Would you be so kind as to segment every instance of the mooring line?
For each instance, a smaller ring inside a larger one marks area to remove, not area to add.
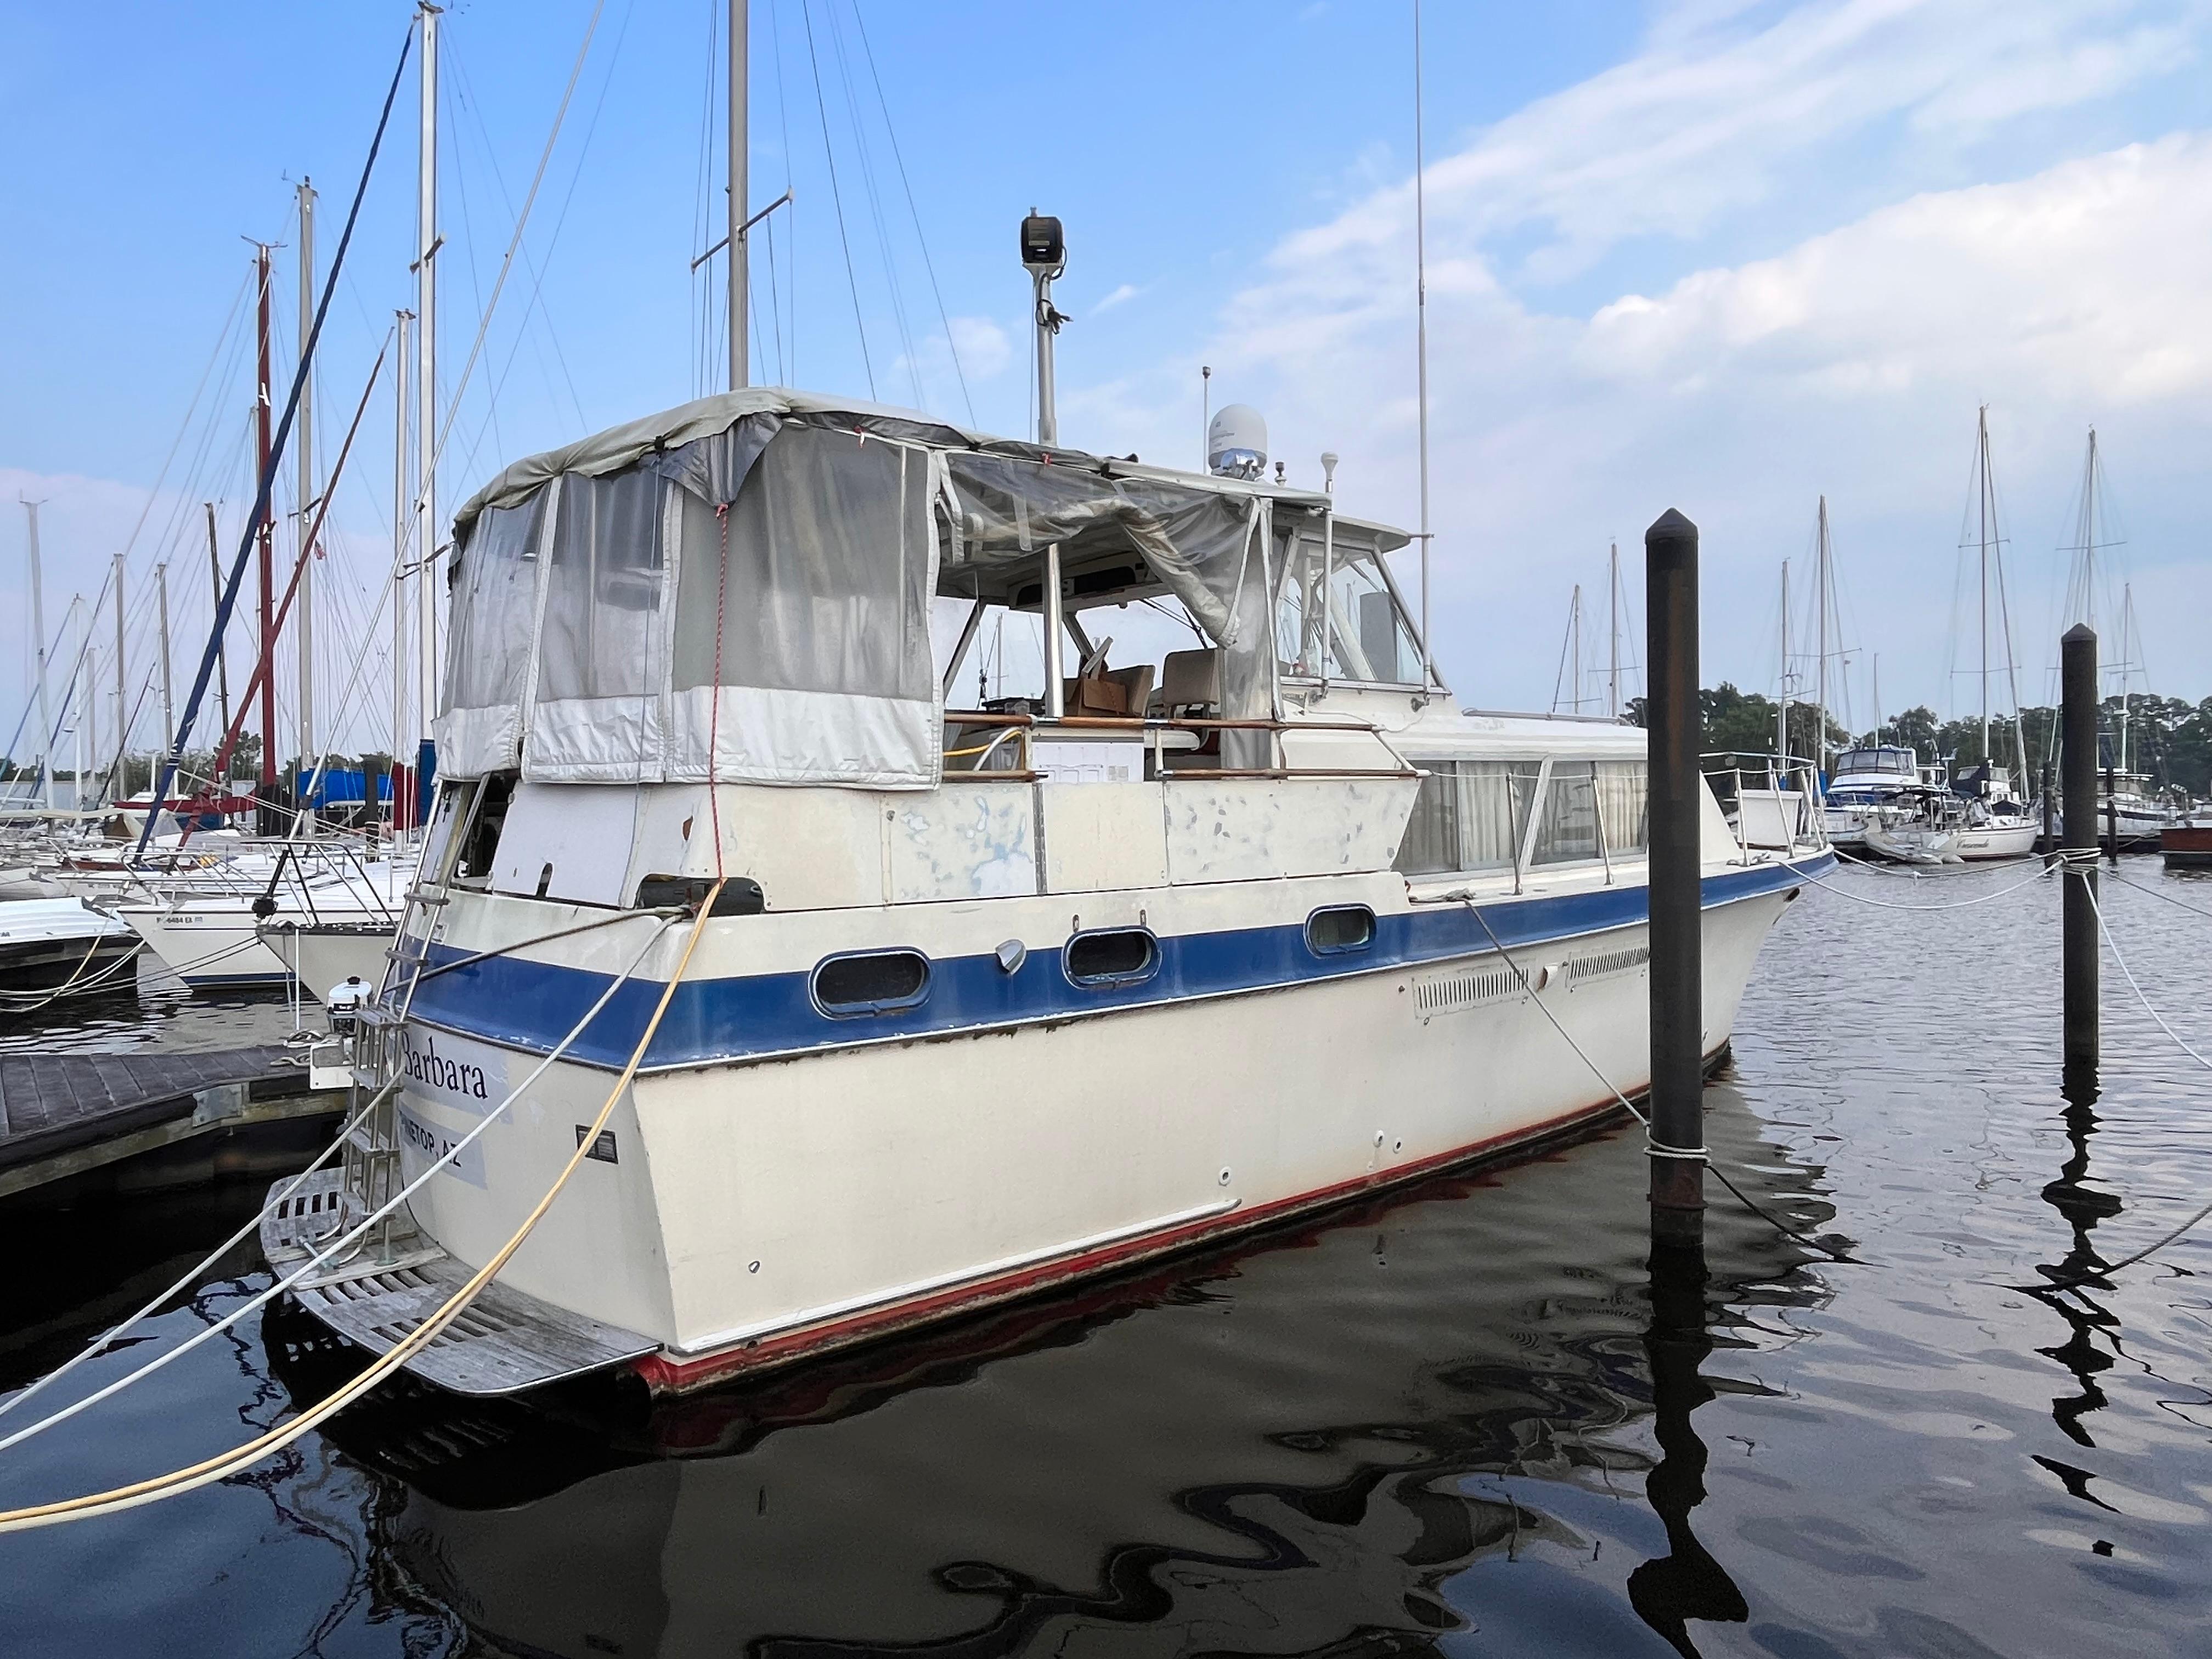
[[[2048,878],[2059,866],[2052,863],[2031,878],[1990,893],[1966,899],[1929,904],[1903,904],[1879,899],[1831,884],[1805,871],[1797,872],[1805,881],[1856,902],[1891,910],[1917,912],[1954,910],[1989,902],[2022,890]]]
[[[2205,910],[2155,888],[2135,882],[2120,874],[2117,870],[2107,870],[2104,873],[2106,878],[2121,884],[2163,900],[2196,915],[2212,920],[2212,910]]]
[[[412,1196],[453,1157],[488,1131],[584,1031],[623,984],[627,983],[671,923],[663,922],[619,978],[615,979],[562,1040],[513,1091],[441,1158],[359,1223],[220,1321],[100,1389],[0,1440],[2,1453],[138,1382],[231,1327],[366,1237],[369,1229]],[[6,1531],[9,1515],[0,1514],[0,1531]]]
[[[1468,900],[1468,908],[1504,961],[1549,1023],[1596,1079],[1647,1132],[1647,1152],[1661,1156],[1693,1159],[1705,1164],[1749,1212],[1782,1233],[1832,1261],[1869,1266],[1861,1259],[1814,1240],[1770,1214],[1734,1183],[1705,1148],[1685,1149],[1662,1146],[1650,1139],[1651,1121],[1588,1055],[1543,1001],[1540,994],[1502,943],[1475,902]]]
[[[0,1512],[0,1533],[26,1529],[136,1508],[228,1478],[289,1444],[361,1396],[434,1340],[503,1267],[534,1229],[588,1153],[635,1076],[686,970],[724,884],[719,878],[699,910],[689,939],[635,1048],[592,1125],[578,1139],[574,1151],[554,1182],[502,1248],[444,1303],[356,1377],[290,1421],[225,1453],[160,1476],[76,1498]],[[434,1164],[425,1176],[442,1166]]]

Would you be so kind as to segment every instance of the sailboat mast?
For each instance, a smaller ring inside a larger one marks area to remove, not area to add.
[[[439,249],[437,185],[438,31],[441,9],[426,0],[419,0],[422,40],[418,176],[418,254],[416,266],[416,441],[417,465],[414,505],[414,561],[417,574],[418,715],[426,733],[437,704],[436,497],[435,257]]]
[[[1419,621],[1425,686],[1434,679],[1430,617],[1431,515],[1430,502],[1428,357],[1426,337],[1425,177],[1419,0],[1413,0],[1414,135],[1416,155],[1417,366],[1420,566]]]
[[[393,576],[392,631],[392,824],[395,836],[405,826],[408,815],[402,799],[399,771],[406,755],[407,659],[406,655],[406,573],[410,523],[409,442],[410,313],[403,308],[395,313],[395,436],[393,488]]]
[[[36,655],[37,690],[39,716],[38,751],[43,788],[43,805],[48,812],[53,810],[53,768],[50,751],[52,737],[48,680],[48,656],[43,623],[42,580],[37,501],[23,501],[28,520],[28,557],[33,641]]]
[[[313,663],[313,562],[310,549],[303,545],[295,596],[295,646],[298,660],[298,739],[301,766],[314,751]],[[313,242],[315,192],[305,178],[297,187],[299,228],[298,266],[299,347],[303,357],[313,330],[314,305]],[[297,510],[298,535],[303,539],[309,536],[315,495],[313,456],[312,374],[301,380],[295,434],[298,459]]]
[[[125,635],[125,556],[120,551],[112,556],[112,580],[115,591],[115,743],[114,776],[111,784],[111,799],[124,789],[124,765],[127,745],[129,712],[126,686]]]
[[[255,532],[259,584],[259,657],[265,668],[261,677],[260,708],[261,749],[258,778],[265,804],[273,795],[279,738],[276,724],[273,670],[276,633],[274,620],[273,502],[265,500]],[[269,245],[257,243],[257,368],[255,420],[257,476],[267,479],[271,447],[270,265]]]
[[[1829,572],[1829,526],[1826,499],[1823,494],[1819,500],[1818,546],[1816,575],[1817,653],[1814,740],[1811,757],[1816,775],[1824,769],[1827,713],[1826,696],[1827,653],[1829,633],[1828,598]]]
[[[166,588],[166,564],[165,561],[156,564],[155,571],[155,580],[163,731],[163,754],[172,753],[174,748],[174,725],[169,629]]]
[[[217,541],[217,530],[215,505],[212,501],[204,502],[210,573],[216,614],[220,617],[223,586]],[[227,672],[227,650],[223,638],[219,634],[216,642],[218,702],[222,731],[228,732],[231,723]]]
[[[1981,757],[1985,765],[1991,760],[1989,704],[1989,577],[1991,503],[1986,410],[1985,404],[1978,412],[1977,467],[1980,482],[1977,497],[1979,524]]]
[[[1786,769],[1789,756],[1788,718],[1790,671],[1789,662],[1790,648],[1790,562],[1786,558],[1782,565],[1780,622],[1780,649],[1781,661],[1778,721],[1777,751],[1779,763]]]
[[[1617,541],[1610,545],[1609,562],[1609,611],[1610,630],[1608,679],[1608,715],[1617,719],[1620,714],[1620,617],[1619,613],[1620,575]]]
[[[728,0],[727,224],[727,301],[730,390],[736,391],[749,386],[749,258],[746,226],[749,217],[749,0]]]

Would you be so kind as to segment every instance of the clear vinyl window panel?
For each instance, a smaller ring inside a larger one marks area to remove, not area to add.
[[[495,708],[520,704],[536,618],[538,555],[549,492],[541,491],[520,507],[486,508],[475,520],[461,557],[452,598],[445,696],[447,708]]]
[[[543,700],[658,696],[662,683],[662,623],[665,497],[672,487],[653,472],[637,470],[598,479],[569,474],[561,478],[541,642],[538,696]]]
[[[1339,544],[1329,559],[1319,535],[1299,536],[1287,553],[1276,607],[1276,649],[1285,672],[1298,676],[1413,685],[1422,681],[1419,651],[1376,562],[1379,556],[1372,549]]]
[[[680,491],[682,562],[678,586],[673,684],[680,691],[719,683],[725,685],[929,701],[935,689],[928,627],[928,465],[926,456],[902,446],[836,430],[786,426],[750,467],[725,521],[714,506],[688,490]]]
[[[1595,768],[1591,762],[1555,762],[1529,857],[1531,866],[1594,860],[1603,856],[1599,835]]]

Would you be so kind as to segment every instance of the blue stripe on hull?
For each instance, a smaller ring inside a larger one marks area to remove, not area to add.
[[[1064,975],[1060,950],[1033,950],[1016,973],[1005,973],[992,955],[933,959],[927,994],[916,1006],[870,1017],[832,1018],[819,1012],[810,996],[808,971],[688,981],[678,988],[643,1065],[651,1070],[802,1054],[882,1041],[924,1037],[1287,987],[1493,952],[1492,939],[1466,904],[1437,904],[1413,913],[1379,916],[1370,949],[1318,957],[1307,947],[1303,923],[1160,938],[1159,971],[1139,983],[1079,988]],[[428,978],[414,994],[411,1019],[528,1052],[548,1053],[607,989],[611,974],[496,956]],[[1503,900],[1480,907],[1497,939],[1509,949],[1644,924],[1647,889],[1640,884],[1539,898]],[[612,1069],[626,1063],[664,987],[641,979],[624,985],[568,1051],[565,1058]],[[1702,902],[1707,908],[1796,886],[1834,865],[1826,854],[1793,865],[1763,866],[1705,878]],[[431,947],[433,966],[471,954],[451,946]],[[912,943],[887,936],[883,949]]]

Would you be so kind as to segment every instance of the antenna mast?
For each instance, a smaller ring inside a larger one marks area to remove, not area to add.
[[[269,244],[256,244],[257,308],[257,363],[255,434],[257,476],[267,479],[271,447],[270,265]],[[254,531],[259,580],[259,655],[263,663],[273,665],[275,647],[273,549],[273,502],[264,495],[263,510]],[[273,674],[264,672],[261,681],[259,786],[263,811],[272,808],[276,777],[276,752],[279,739],[276,725]]]

